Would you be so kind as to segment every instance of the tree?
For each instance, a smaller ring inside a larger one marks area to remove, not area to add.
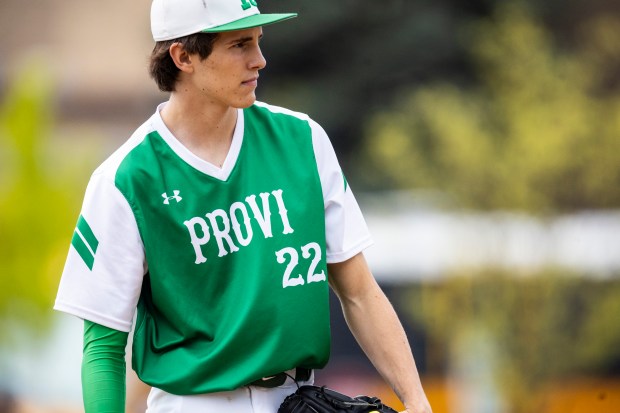
[[[460,375],[461,384],[473,384],[486,374],[503,399],[502,408],[493,411],[525,412],[540,411],[541,391],[553,380],[581,375],[611,374],[610,366],[617,366],[620,359],[620,331],[617,327],[617,316],[620,312],[620,282],[618,278],[603,280],[550,271],[546,271],[521,278],[499,271],[488,270],[477,273],[456,275],[441,283],[424,285],[410,290],[405,297],[413,319],[424,327],[429,337],[428,351],[441,353],[434,360],[449,360],[451,373]],[[488,369],[485,374],[480,374],[481,369]],[[465,365],[460,371],[458,365]]]
[[[47,65],[39,59],[30,59],[16,72],[20,75],[12,80],[0,106],[0,234],[0,315],[0,322],[15,321],[39,324],[50,313],[78,211],[81,193],[88,177],[87,170],[93,162],[93,147],[87,142],[76,148],[75,142],[52,138],[55,132],[53,118],[53,79],[45,69]]]
[[[550,35],[525,7],[509,3],[498,6],[493,18],[476,22],[468,31],[471,56],[481,78],[477,87],[461,87],[452,83],[441,83],[415,89],[393,109],[376,115],[368,126],[365,143],[367,179],[377,185],[414,189],[442,189],[462,206],[485,209],[506,208],[542,212],[567,211],[588,208],[617,208],[620,204],[620,95],[617,85],[612,83],[620,56],[620,22],[612,17],[595,18],[584,24],[579,50],[570,53],[557,49]]]

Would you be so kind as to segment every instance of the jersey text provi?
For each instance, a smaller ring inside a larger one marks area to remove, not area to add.
[[[192,246],[196,255],[195,263],[200,264],[207,261],[201,248],[214,238],[219,250],[218,255],[220,257],[239,251],[239,246],[249,246],[254,236],[250,215],[256,220],[265,239],[273,237],[273,231],[269,201],[271,197],[275,198],[282,225],[282,235],[290,234],[295,231],[290,225],[282,194],[283,190],[279,189],[271,192],[260,193],[258,197],[254,195],[247,196],[244,202],[234,202],[228,210],[218,209],[205,214],[205,218],[198,216],[185,221],[184,224],[188,229]]]

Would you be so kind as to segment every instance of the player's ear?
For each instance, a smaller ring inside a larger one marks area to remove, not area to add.
[[[173,61],[177,68],[183,72],[190,73],[193,71],[193,60],[189,53],[186,51],[181,43],[176,42],[171,45],[169,49],[169,53]]]

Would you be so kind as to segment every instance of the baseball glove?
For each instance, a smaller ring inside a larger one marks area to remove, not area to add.
[[[278,410],[278,413],[382,413],[397,413],[395,410],[383,404],[380,399],[374,397],[362,396],[350,397],[330,389],[324,386],[320,387],[311,385],[305,385],[298,388],[296,392],[286,397]]]

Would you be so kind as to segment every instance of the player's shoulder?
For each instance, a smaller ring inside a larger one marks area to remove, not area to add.
[[[256,101],[249,109],[249,113],[255,112],[259,112],[275,120],[284,120],[303,123],[308,125],[312,131],[313,135],[319,134],[320,135],[325,135],[325,132],[319,123],[312,118],[308,114],[283,107],[266,103],[261,101]]]
[[[278,106],[268,104],[263,102],[257,101],[251,108],[266,112],[271,116],[284,118],[290,121],[303,123],[305,125],[310,127],[304,130],[310,131],[308,135],[311,139],[315,154],[321,154],[327,151],[333,151],[331,142],[326,132],[320,124],[314,120],[307,114]]]
[[[105,178],[113,182],[120,166],[133,150],[139,146],[151,132],[155,130],[152,120],[152,118],[150,118],[137,128],[127,140],[110,155],[94,170],[93,177],[98,177]]]
[[[260,101],[256,101],[251,108],[262,112],[274,117],[292,118],[297,119],[301,121],[308,122],[313,122],[309,115],[304,113],[279,106],[270,104]]]

